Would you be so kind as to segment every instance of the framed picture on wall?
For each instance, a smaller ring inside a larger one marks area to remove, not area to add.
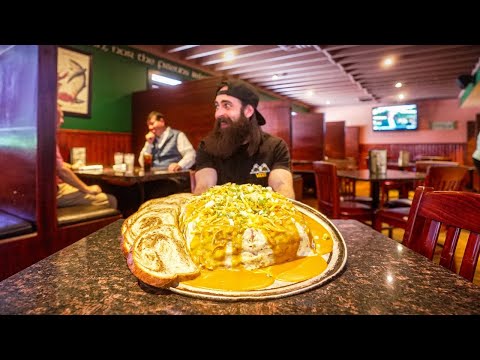
[[[63,47],[58,47],[57,71],[58,85],[58,101],[65,115],[81,117],[91,117],[92,60],[92,55],[88,53],[74,49]]]

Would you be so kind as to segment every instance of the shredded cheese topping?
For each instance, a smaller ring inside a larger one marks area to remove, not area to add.
[[[291,260],[297,257],[299,248],[305,248],[305,242],[309,248],[313,247],[311,235],[303,216],[285,196],[275,192],[269,187],[263,187],[259,185],[247,184],[239,185],[228,183],[221,186],[214,186],[201,195],[193,197],[185,206],[180,217],[180,227],[183,231],[189,245],[193,260],[199,265],[208,269],[244,267],[248,270],[280,263]]]

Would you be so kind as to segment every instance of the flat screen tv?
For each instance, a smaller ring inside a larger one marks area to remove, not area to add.
[[[374,131],[385,131],[408,130],[416,130],[418,126],[418,112],[416,104],[408,104],[402,105],[381,106],[372,108],[372,123]]]

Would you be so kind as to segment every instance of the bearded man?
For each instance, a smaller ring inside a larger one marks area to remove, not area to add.
[[[257,109],[259,98],[258,94],[252,85],[237,79],[222,82],[216,93],[215,104],[215,124],[213,130],[201,141],[197,150],[194,194],[200,194],[215,185],[222,185],[229,182],[240,184],[248,183],[269,186],[274,190],[294,200],[293,178],[290,168],[290,155],[288,147],[284,140],[264,132],[260,127],[266,123],[264,118]]]

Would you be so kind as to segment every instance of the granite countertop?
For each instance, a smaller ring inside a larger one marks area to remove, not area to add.
[[[332,220],[345,238],[348,251],[347,263],[343,271],[338,277],[318,288],[300,294],[273,300],[233,302],[224,302],[192,298],[167,291],[154,291],[143,289],[129,270],[119,245],[120,228],[123,220],[119,220],[1,282],[0,287],[0,314],[254,314],[480,314],[480,288],[401,245],[395,241],[354,220]]]

